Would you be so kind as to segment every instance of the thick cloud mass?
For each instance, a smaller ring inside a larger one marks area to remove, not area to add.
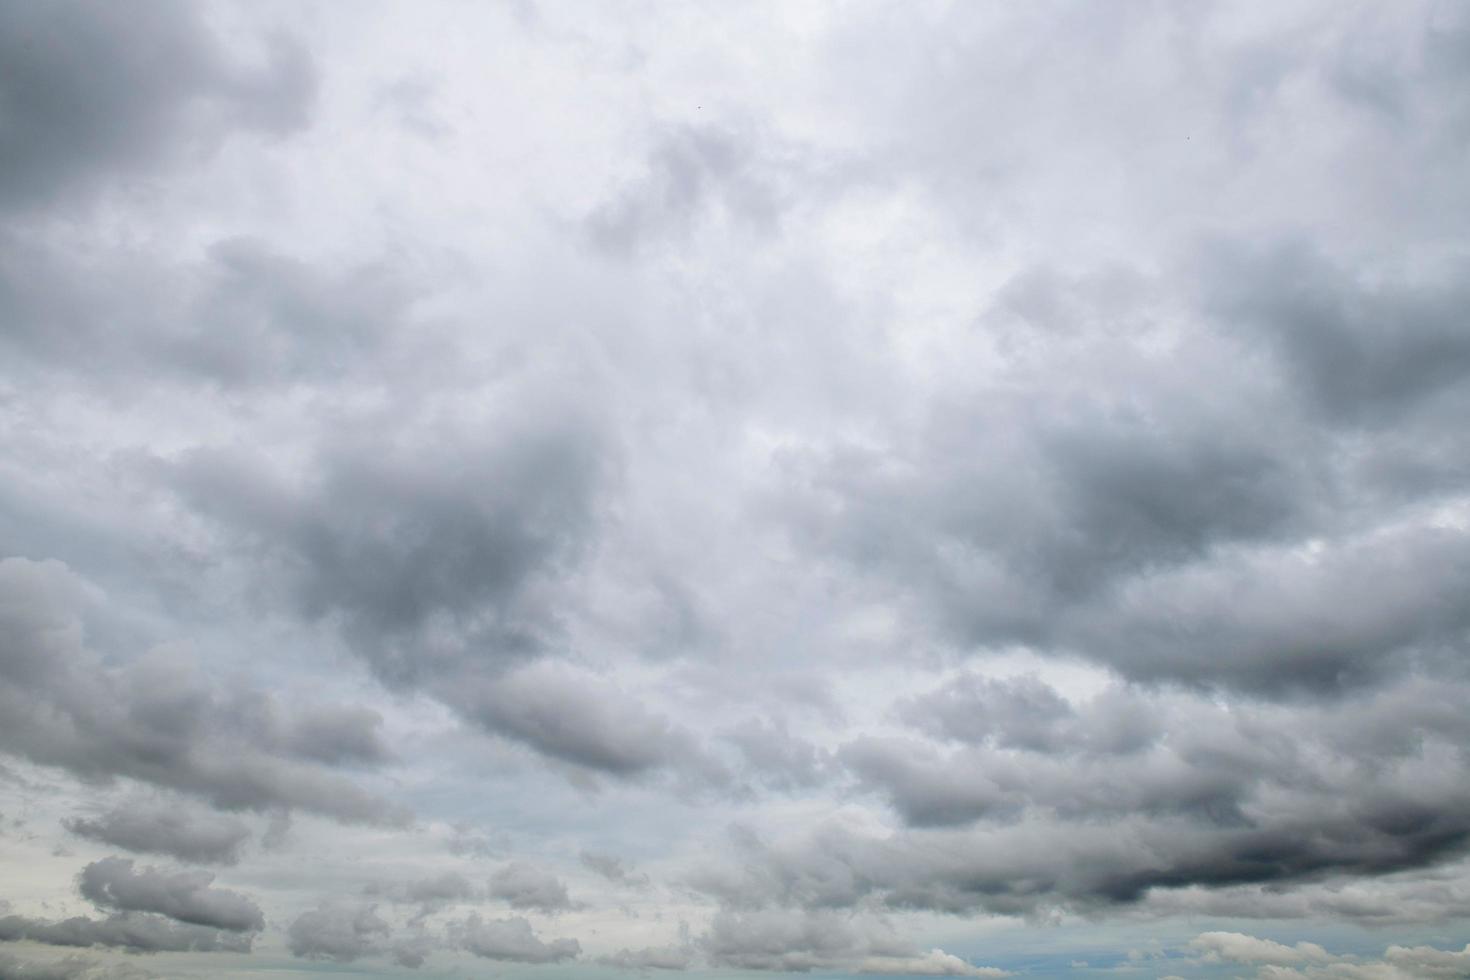
[[[9,558],[0,560],[0,622],[5,627],[0,647],[0,730],[6,750],[93,780],[121,776],[198,795],[226,810],[297,806],[346,820],[381,821],[395,817],[393,806],[316,763],[321,754],[341,755],[332,743],[345,741],[359,755],[372,741],[369,716],[326,708],[318,715],[284,716],[271,695],[246,689],[214,691],[185,663],[173,658],[147,658],[112,669],[87,647],[82,611],[97,599],[85,583],[61,563]],[[331,739],[308,738],[330,732]]]
[[[0,943],[0,975],[102,977],[130,967],[181,977],[302,969],[389,977],[409,970],[972,976],[1129,972],[1145,977],[1396,980],[1464,974],[1470,871],[1470,12],[1437,0],[899,4],[865,0],[617,7],[570,3],[361,5],[0,0]]]
[[[0,6],[0,60],[7,66],[0,83],[6,122],[0,130],[0,155],[8,161],[0,186],[0,207],[20,210],[68,200],[63,194],[87,193],[92,182],[116,174],[138,173],[189,151],[203,150],[236,127],[283,135],[305,124],[316,80],[311,60],[299,42],[280,34],[270,42],[267,63],[259,68],[234,64],[200,22],[195,7],[164,1],[133,12],[89,0],[36,5],[21,1]]]
[[[210,887],[214,875],[196,871],[169,874],[154,868],[135,870],[133,860],[113,857],[89,864],[81,872],[79,882],[81,895],[100,907],[125,911],[156,912],[181,922],[238,932],[257,931],[264,928],[263,912],[250,898],[237,892]]]

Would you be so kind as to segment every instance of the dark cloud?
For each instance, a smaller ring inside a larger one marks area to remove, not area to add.
[[[453,926],[453,934],[460,947],[478,957],[497,961],[539,964],[561,962],[574,959],[580,955],[581,947],[577,940],[568,938],[557,939],[546,942],[537,937],[530,923],[525,918],[517,917],[487,921],[476,914]]]
[[[225,51],[202,22],[199,9],[183,3],[155,3],[142,10],[122,10],[105,2],[69,2],[38,5],[11,1],[0,6],[0,98],[6,122],[0,133],[0,155],[8,161],[0,186],[0,208],[11,211],[37,209],[95,191],[107,178],[138,175],[151,168],[210,151],[233,130],[252,130],[279,136],[304,126],[315,94],[315,68],[301,44],[282,35],[266,40],[267,61],[260,67],[245,66]]]
[[[239,933],[173,921],[163,916],[123,911],[100,920],[80,916],[58,921],[50,921],[14,915],[0,917],[0,941],[28,941],[50,945],[73,947],[116,947],[139,953],[170,952],[251,952],[255,933]]]
[[[289,599],[304,616],[339,620],[350,641],[384,680],[396,686],[457,688],[464,675],[523,659],[539,651],[550,621],[534,595],[537,584],[576,556],[590,531],[594,497],[605,464],[596,426],[574,413],[555,415],[509,416],[478,434],[401,431],[399,448],[384,443],[382,430],[347,432],[322,449],[305,482],[294,483],[277,476],[266,460],[242,453],[199,451],[184,458],[172,472],[173,483],[197,508],[239,532],[289,584]]]
[[[264,913],[253,900],[241,893],[211,887],[215,875],[201,871],[167,873],[154,868],[135,869],[133,860],[113,857],[90,863],[79,875],[79,886],[82,895],[99,907],[124,912],[158,913],[180,922],[237,932],[259,931],[264,928]]]
[[[1254,331],[1280,354],[1291,387],[1300,390],[1311,409],[1324,413],[1332,422],[1378,429],[1403,421],[1406,414],[1455,393],[1470,376],[1470,339],[1464,330],[1462,314],[1469,299],[1464,268],[1458,266],[1412,278],[1373,268],[1356,269],[1339,265],[1306,242],[1296,241],[1263,248],[1223,242],[1205,253],[1198,273],[1206,307],[1231,331]],[[1445,407],[1458,414],[1463,402],[1463,391]]]
[[[324,903],[316,909],[303,912],[293,920],[288,929],[288,947],[294,956],[312,959],[328,959],[341,963],[349,963],[366,956],[380,955],[383,951],[383,942],[390,932],[390,926],[377,915],[375,906],[370,904]]]
[[[935,391],[919,422],[882,445],[842,446],[793,454],[786,487],[789,522],[800,542],[834,557],[905,605],[918,631],[939,630],[954,647],[977,652],[1024,644],[1048,654],[1089,658],[1137,679],[1181,682],[1274,696],[1317,694],[1375,683],[1416,662],[1452,670],[1451,648],[1467,623],[1460,603],[1466,536],[1459,524],[1426,521],[1424,514],[1463,485],[1462,371],[1455,317],[1460,277],[1447,270],[1410,283],[1375,265],[1347,272],[1317,255],[1216,246],[1199,261],[1209,298],[1144,279],[1148,302],[1132,298],[1138,324],[1126,331],[1089,323],[1070,335],[1031,342],[997,366],[998,383],[982,392]],[[1156,306],[1198,326],[1165,342],[1151,324]],[[1222,361],[1243,368],[1223,376],[1211,366]]]
[[[514,862],[500,869],[491,877],[489,885],[491,895],[509,903],[512,908],[520,910],[530,909],[550,913],[568,910],[573,907],[565,885],[553,873],[525,862]]]
[[[95,592],[60,563],[9,558],[0,563],[0,617],[5,627],[0,661],[0,747],[41,764],[63,767],[85,780],[126,777],[199,796],[224,809],[304,808],[345,820],[386,821],[401,817],[388,803],[319,764],[318,746],[301,742],[317,731],[348,731],[350,740],[361,741],[365,716],[332,708],[313,721],[311,707],[296,715],[285,715],[270,696],[247,690],[221,692],[206,684],[186,662],[145,658],[119,667],[106,666],[85,644],[86,617],[99,603]]]
[[[64,826],[74,834],[130,851],[171,856],[179,860],[194,863],[233,865],[239,860],[241,846],[250,838],[250,828],[236,818],[200,810],[175,802],[136,800],[115,807],[95,817],[73,817],[63,821]]]

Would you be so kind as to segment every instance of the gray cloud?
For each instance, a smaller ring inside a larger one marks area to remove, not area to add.
[[[646,887],[651,883],[648,874],[637,873],[623,860],[615,856],[592,851],[582,851],[579,856],[580,863],[608,881],[620,885],[635,887]]]
[[[686,238],[708,211],[718,208],[757,231],[770,231],[787,205],[777,184],[779,170],[771,161],[753,158],[749,148],[755,143],[745,134],[724,132],[712,127],[679,126],[656,135],[646,161],[647,172],[615,199],[598,208],[586,218],[586,229],[593,244],[606,254],[627,257],[644,247]]]
[[[6,3],[0,11],[0,57],[7,67],[0,84],[8,122],[0,136],[0,153],[10,162],[0,186],[0,207],[10,210],[37,208],[92,191],[106,177],[130,175],[212,149],[231,130],[242,129],[280,135],[302,127],[308,117],[315,90],[315,68],[300,43],[280,34],[267,40],[268,61],[261,69],[235,63],[200,20],[198,9],[181,3],[157,3],[139,11],[122,11],[103,3],[69,2],[49,4]]]
[[[251,952],[254,933],[239,933],[173,921],[163,916],[123,911],[100,920],[80,916],[58,921],[50,921],[14,915],[0,917],[0,942],[25,940],[49,945],[73,947],[116,947],[139,953],[172,952]]]
[[[691,945],[669,945],[656,947],[645,947],[634,949],[623,948],[611,954],[597,958],[600,965],[635,970],[686,970],[694,965],[696,951]]]
[[[459,946],[477,957],[498,961],[539,964],[544,963],[556,963],[574,959],[581,954],[581,947],[577,940],[569,938],[556,939],[546,942],[537,937],[530,923],[520,916],[496,920],[486,920],[475,914],[454,926],[453,933]]]
[[[539,580],[575,557],[590,529],[595,490],[605,461],[595,426],[575,413],[539,414],[503,418],[490,433],[402,432],[411,442],[394,452],[381,442],[382,430],[347,432],[320,453],[309,481],[297,486],[275,475],[265,461],[242,453],[198,452],[183,459],[171,474],[174,483],[197,507],[238,531],[291,586],[290,599],[304,616],[339,620],[351,642],[385,681],[396,686],[457,688],[466,674],[537,654],[551,623],[534,594]]]
[[[378,882],[370,884],[365,890],[365,894],[374,897],[381,897],[396,903],[407,903],[435,907],[451,902],[468,899],[475,897],[475,889],[463,875],[457,872],[446,872],[439,875],[405,881],[388,883]]]
[[[154,5],[135,14],[69,0],[38,9],[0,3],[0,292],[0,771],[6,847],[23,862],[0,936],[85,947],[246,951],[255,938],[308,958],[417,968],[438,951],[559,970],[769,970],[995,976],[913,934],[1044,974],[1030,924],[1056,920],[1049,952],[1085,931],[1095,966],[1189,918],[1205,936],[1137,967],[1309,977],[1454,973],[1461,953],[1413,945],[1461,928],[1469,895],[1470,357],[1464,322],[1470,18],[1442,3],[1119,4],[1102,12],[1058,2],[676,12],[632,16],[538,4],[443,10]],[[99,860],[80,879],[101,913],[44,912],[58,856],[96,846],[229,866],[245,897],[198,873]],[[1380,961],[1225,934],[1222,918],[1394,929]],[[556,870],[586,846],[572,891]]]
[[[288,929],[288,947],[294,956],[312,959],[328,959],[341,963],[352,962],[365,956],[381,955],[383,939],[390,933],[390,926],[376,914],[376,907],[369,904],[324,903],[316,909],[303,912],[292,921]]]
[[[135,870],[133,860],[114,857],[92,862],[81,871],[79,878],[80,894],[98,906],[124,912],[154,912],[184,923],[237,932],[259,931],[264,928],[264,913],[253,900],[241,893],[210,887],[215,877],[211,873],[199,871],[166,873],[154,868]]]
[[[1431,408],[1437,396],[1450,395],[1470,374],[1470,343],[1461,327],[1460,314],[1466,303],[1464,268],[1450,269],[1428,281],[1384,278],[1374,270],[1343,268],[1304,242],[1285,242],[1266,249],[1252,249],[1238,243],[1221,243],[1202,258],[1199,274],[1206,308],[1224,321],[1225,329],[1252,329],[1279,352],[1293,389],[1300,390],[1309,406],[1336,422],[1375,428],[1400,422],[1418,407]]]
[[[174,802],[136,800],[119,805],[95,817],[76,816],[63,821],[65,828],[76,835],[134,852],[167,855],[186,862],[233,865],[239,860],[241,846],[250,838],[250,828],[238,819],[193,808]]]
[[[663,764],[692,758],[691,737],[647,709],[638,699],[587,673],[545,660],[510,672],[487,683],[446,694],[446,698],[487,729],[525,743],[548,756],[591,769],[629,777]]]
[[[489,887],[491,896],[505,900],[512,908],[520,910],[531,909],[547,913],[553,913],[573,908],[565,884],[550,872],[525,862],[514,862],[498,870],[490,879]]]
[[[284,385],[364,370],[367,355],[395,351],[394,344],[417,327],[411,307],[418,293],[403,269],[377,261],[326,267],[309,264],[258,239],[244,236],[216,240],[191,261],[154,261],[129,253],[82,254],[64,235],[46,236],[0,236],[0,308],[6,315],[0,341],[32,364],[64,376],[80,374],[103,390],[123,398],[139,377],[237,390]],[[137,305],[119,309],[115,299],[121,290],[137,298]],[[110,364],[105,377],[95,374],[96,358]]]
[[[94,592],[61,563],[10,558],[0,561],[0,617],[7,637],[0,649],[0,746],[42,764],[59,766],[89,780],[122,776],[200,796],[225,809],[261,809],[283,806],[301,807],[347,820],[384,821],[399,816],[389,804],[316,763],[317,748],[299,741],[318,727],[340,728],[343,716],[332,708],[317,722],[301,716],[283,718],[271,697],[246,690],[218,693],[193,674],[186,663],[145,659],[109,668],[84,644],[84,614],[96,601]],[[356,738],[362,733],[362,717],[353,713],[347,726]]]

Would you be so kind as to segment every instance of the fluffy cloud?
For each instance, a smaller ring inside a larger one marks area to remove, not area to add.
[[[1463,950],[1446,950],[1428,946],[1390,946],[1379,959],[1352,955],[1334,955],[1314,943],[1300,942],[1290,946],[1240,933],[1213,932],[1201,934],[1188,944],[1190,949],[1203,952],[1205,963],[1235,963],[1258,967],[1261,980],[1291,980],[1295,978],[1358,980],[1428,980],[1439,977],[1462,977],[1470,966],[1470,945]]]

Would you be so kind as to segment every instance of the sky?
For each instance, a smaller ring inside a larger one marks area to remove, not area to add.
[[[908,977],[1373,980],[1470,977],[1470,22],[1470,7],[1452,0],[584,2],[0,0],[0,979],[301,978]]]

